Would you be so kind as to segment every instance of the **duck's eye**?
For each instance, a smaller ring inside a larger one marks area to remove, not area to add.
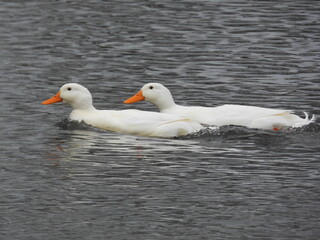
[[[149,89],[153,89],[153,86],[150,86]]]
[[[73,89],[70,87],[66,89],[69,91],[71,91]]]

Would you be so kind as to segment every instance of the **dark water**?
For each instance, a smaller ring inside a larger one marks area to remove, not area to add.
[[[224,127],[218,131],[200,133],[196,135],[177,139],[160,139],[131,136],[84,127],[63,124],[62,120],[69,114],[70,108],[65,105],[44,106],[39,103],[57,92],[61,85],[68,82],[78,82],[89,88],[94,96],[95,106],[102,109],[117,109],[134,108],[155,110],[150,104],[140,103],[130,106],[121,103],[147,82],[161,82],[172,90],[178,104],[213,106],[228,103],[235,103],[296,110],[300,114],[304,111],[320,115],[320,1],[151,1],[64,1],[2,1],[0,5],[0,88],[1,94],[0,139],[0,230],[2,239],[221,239],[319,239],[320,231],[320,158],[319,121],[306,128],[290,132],[272,132],[233,127]]]

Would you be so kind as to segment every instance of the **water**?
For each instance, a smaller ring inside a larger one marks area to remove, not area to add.
[[[89,88],[93,95],[95,106],[101,109],[116,109],[137,108],[147,110],[156,110],[151,104],[141,102],[130,106],[121,103],[147,82],[160,82],[169,87],[178,104],[211,106],[234,103],[295,110],[303,117],[302,110],[319,116],[320,86],[320,42],[320,1],[137,1],[46,1],[2,1],[0,8],[1,140],[0,183],[0,230],[2,239],[250,239],[318,239],[320,234],[319,183],[319,156],[320,150],[319,121],[305,128],[287,132],[273,132],[230,126],[219,130],[176,139],[162,139],[131,136],[66,123],[62,120],[71,112],[67,105],[44,106],[39,103],[57,92],[61,85],[68,82],[77,82]]]

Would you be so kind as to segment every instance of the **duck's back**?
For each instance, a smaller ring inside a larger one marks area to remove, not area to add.
[[[289,116],[291,120],[297,120],[297,118],[293,119],[291,112],[287,110],[283,110],[241,105],[224,105],[216,107],[185,106],[177,105],[170,108],[165,109],[161,112],[168,113],[172,113],[179,114],[183,116],[188,117],[203,124],[222,126],[223,125],[239,125],[243,126],[252,127],[253,122],[260,119],[272,116],[279,119]],[[294,116],[300,118],[297,116],[293,115]]]
[[[120,125],[130,134],[149,136],[172,137],[186,135],[198,131],[202,128],[201,124],[197,122],[177,115],[161,113],[144,111],[134,110],[124,110],[115,112],[115,117],[120,121]]]
[[[73,111],[70,116],[72,120],[83,121],[92,126],[99,128],[128,134],[145,136],[168,137],[180,136],[189,134],[198,131],[202,128],[201,124],[195,121],[191,120],[172,114],[134,110],[96,110],[88,112]]]

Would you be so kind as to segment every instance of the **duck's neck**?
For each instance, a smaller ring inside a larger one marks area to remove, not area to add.
[[[86,121],[87,118],[92,116],[93,115],[98,111],[93,105],[89,105],[89,106],[78,108],[73,108],[72,112],[70,114],[70,120],[83,121],[87,122]]]
[[[152,103],[150,100],[150,102],[157,106],[160,111],[160,112],[170,108],[174,106],[176,106],[176,105],[171,95],[170,93],[170,96],[165,96],[167,97],[160,99],[162,98],[160,98],[153,99]]]

